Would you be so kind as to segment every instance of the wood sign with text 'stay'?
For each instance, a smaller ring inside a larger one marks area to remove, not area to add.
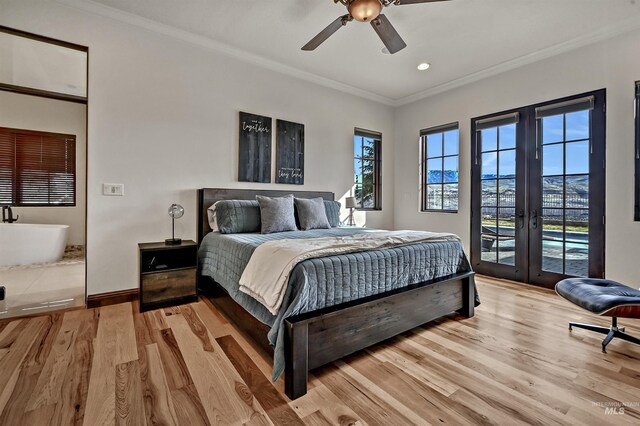
[[[304,125],[283,120],[277,120],[276,169],[276,183],[304,185]]]

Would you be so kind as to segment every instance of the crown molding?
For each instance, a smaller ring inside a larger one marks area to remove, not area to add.
[[[634,17],[617,24],[602,28],[596,32],[575,38],[496,65],[482,70],[405,97],[393,100],[393,106],[397,107],[405,105],[484,79],[567,52],[613,38],[635,30],[640,29],[640,19]]]
[[[399,107],[490,77],[564,53],[640,29],[640,19],[634,16],[622,22],[602,28],[598,31],[575,38],[481,70],[402,98],[391,98],[293,67],[281,63],[234,47],[230,45],[171,26],[89,0],[55,0],[57,3],[174,38],[236,59],[296,78],[392,107]]]
[[[90,0],[55,0],[57,3],[80,10],[168,36],[227,56],[283,74],[349,94],[389,106],[393,106],[395,100],[384,96],[331,79],[274,61],[265,57],[236,48],[230,45],[171,26],[130,13],[94,2]]]

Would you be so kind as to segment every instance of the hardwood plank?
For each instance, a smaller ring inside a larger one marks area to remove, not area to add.
[[[72,360],[75,349],[75,342],[80,328],[83,323],[83,316],[86,316],[87,311],[79,311],[71,311],[65,314],[59,331],[50,354],[45,364],[42,372],[36,386],[35,392],[32,396],[27,406],[28,411],[36,409],[45,406],[55,404],[60,398],[63,384],[69,364]]]
[[[211,424],[208,419],[205,409],[199,396],[194,384],[190,384],[178,389],[172,389],[170,392],[179,426],[180,425],[199,426],[207,426]]]
[[[181,352],[172,330],[168,329],[154,331],[155,341],[158,347],[162,362],[165,368],[167,381],[170,389],[174,390],[193,385],[193,380],[184,360]]]
[[[144,413],[140,377],[139,362],[136,360],[116,365],[115,377],[115,425],[146,425],[146,419]]]
[[[297,414],[306,423],[310,415],[312,420],[319,418],[313,414],[318,412],[322,414],[322,418],[327,420],[331,425],[352,425],[365,426],[367,423],[358,416],[345,402],[341,400],[317,379],[318,383],[312,388],[308,392],[305,396],[289,403],[290,406],[295,410]]]
[[[86,407],[83,421],[84,425],[107,424],[115,424],[116,418],[115,408],[116,404],[116,376],[115,372],[116,366],[137,359],[137,349],[133,318],[130,304],[119,304],[100,308],[100,314],[97,333],[94,343],[94,355],[91,372]]]
[[[157,425],[177,425],[179,424],[171,395],[171,391],[168,384],[158,348],[156,343],[150,345],[146,345],[144,349],[144,358],[145,368],[141,370],[141,378],[143,386],[145,409],[148,424]]]
[[[49,317],[40,317],[26,323],[26,326],[11,345],[9,353],[4,357],[3,362],[0,366],[0,375],[3,379],[0,383],[0,413],[4,410],[16,387],[21,371],[26,371],[26,365],[23,364],[32,347],[36,342],[44,327],[50,326]],[[39,350],[38,345],[35,350]]]
[[[269,418],[276,424],[299,425],[304,424],[289,406],[286,399],[277,391],[242,349],[232,336],[224,336],[216,340],[233,365],[256,398],[265,410]]]
[[[260,414],[265,413],[255,399],[248,387],[244,384],[236,371],[227,367],[232,365],[224,356],[223,351],[217,346],[213,352],[205,351],[205,344],[194,334],[183,316],[175,314],[166,318],[167,322],[173,331],[190,373],[197,391],[201,398],[204,407],[210,422],[214,424],[221,423],[243,423],[249,421],[256,413]]]

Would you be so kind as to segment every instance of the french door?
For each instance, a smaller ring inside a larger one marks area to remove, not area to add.
[[[471,256],[474,269],[483,274],[551,287],[559,280],[572,276],[602,277],[604,273],[605,141],[605,90],[593,92],[478,118],[472,120],[472,187]]]

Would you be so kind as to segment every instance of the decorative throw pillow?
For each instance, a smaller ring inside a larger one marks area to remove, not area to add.
[[[341,203],[337,201],[332,201],[324,200],[324,205],[327,218],[331,227],[340,227],[340,215]]]
[[[219,201],[211,205],[207,210],[208,222],[212,231],[214,232],[218,231],[217,221],[216,214],[216,206],[219,202]]]
[[[265,234],[269,233],[291,231],[297,230],[294,213],[294,198],[292,194],[284,197],[269,197],[257,195],[256,198],[260,208],[261,222],[261,233]]]
[[[260,232],[260,225],[261,221],[260,208],[256,200],[223,200],[215,203],[216,221],[219,232],[223,234],[242,233]]]
[[[326,214],[324,201],[321,197],[312,199],[295,198],[295,206],[297,210],[301,230],[320,229],[327,229],[331,227]]]

